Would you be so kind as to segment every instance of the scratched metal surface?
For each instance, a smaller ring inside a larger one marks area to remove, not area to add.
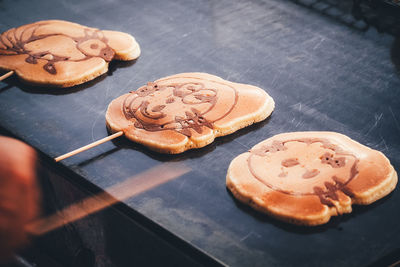
[[[127,205],[167,231],[225,264],[235,266],[287,266],[292,265],[325,266],[360,266],[369,264],[400,247],[400,190],[368,207],[354,207],[354,213],[333,220],[325,226],[313,228],[296,227],[281,223],[256,213],[235,201],[225,187],[225,173],[231,160],[262,140],[276,134],[289,131],[324,130],[340,132],[387,155],[396,169],[400,170],[400,42],[389,36],[377,34],[374,30],[360,31],[321,13],[289,1],[268,0],[216,1],[179,0],[165,1],[130,1],[126,0],[74,1],[51,0],[33,1],[0,0],[0,31],[34,21],[45,19],[64,19],[94,27],[124,31],[135,35],[142,48],[142,55],[135,63],[114,63],[107,74],[85,85],[69,89],[41,89],[29,87],[12,78],[0,84],[0,125],[51,157],[59,155],[107,135],[104,116],[107,105],[112,99],[157,78],[180,72],[197,71],[212,73],[232,81],[253,84],[263,88],[276,100],[276,108],[270,119],[226,137],[220,138],[205,148],[175,156],[159,155],[123,139],[108,143],[69,159],[62,163],[86,180],[103,189],[151,167],[167,161],[180,161],[192,167],[191,173],[167,184],[126,201]]]

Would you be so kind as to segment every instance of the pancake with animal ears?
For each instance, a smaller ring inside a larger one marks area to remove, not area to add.
[[[8,71],[14,71],[22,80],[32,84],[57,87],[69,87],[89,81],[107,72],[109,61],[114,60],[133,60],[140,56],[140,46],[130,34],[116,31],[101,30],[84,26],[70,22],[58,20],[47,20],[25,25],[8,30],[0,35],[0,69]]]
[[[181,153],[189,149],[204,147],[214,141],[216,137],[230,134],[244,127],[263,120],[269,116],[274,108],[274,101],[264,90],[258,87],[246,84],[230,82],[219,77],[205,73],[181,73],[150,82],[136,90],[118,97],[109,104],[106,116],[107,127],[113,132],[123,131],[126,137],[135,142],[142,144],[155,151],[172,154]]]
[[[333,132],[294,132],[279,134],[260,142],[249,151],[239,155],[231,163],[227,172],[226,185],[235,197],[240,201],[260,211],[278,219],[295,224],[312,226],[323,224],[329,221],[331,217],[352,212],[352,204],[368,205],[384,197],[394,190],[398,180],[396,172],[390,162],[381,152],[369,148],[341,134]]]

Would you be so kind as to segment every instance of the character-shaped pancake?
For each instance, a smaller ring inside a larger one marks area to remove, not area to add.
[[[49,20],[34,23],[11,29],[0,35],[0,69],[7,70],[13,70],[23,80],[34,84],[49,85],[59,87],[67,87],[79,84],[91,80],[107,71],[109,62],[114,59],[121,60],[134,60],[140,55],[140,47],[132,36],[123,32],[111,31],[104,31],[65,21]]]
[[[111,102],[108,108],[106,116],[107,125],[113,132],[124,131],[125,136],[133,141],[143,144],[156,151],[164,153],[180,153],[189,149],[202,147],[212,142],[215,137],[226,135],[251,124],[263,120],[270,115],[274,107],[274,100],[263,90],[254,86],[229,82],[218,77],[204,73],[183,73],[164,78],[151,82],[135,91],[121,96]]]
[[[397,174],[386,157],[380,152],[369,148],[358,143],[343,135],[332,132],[296,132],[276,135],[256,145],[248,152],[241,154],[232,161],[228,170],[226,184],[236,198],[258,210],[285,221],[303,225],[318,225],[328,222],[330,217],[351,212],[353,203],[367,205],[389,194],[395,187],[397,183]]]

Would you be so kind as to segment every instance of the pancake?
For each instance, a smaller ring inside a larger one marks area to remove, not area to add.
[[[133,60],[140,56],[140,46],[130,34],[116,31],[109,31],[86,27],[78,24],[59,20],[47,20],[25,25],[8,30],[0,35],[0,69],[8,71],[12,70],[24,81],[32,84],[57,87],[69,87],[89,81],[108,71],[108,65],[111,60]]]
[[[183,152],[189,149],[203,147],[214,141],[215,137],[227,135],[256,122],[262,121],[270,115],[274,108],[274,101],[263,89],[250,85],[230,82],[216,76],[204,73],[182,73],[159,79],[129,93],[118,97],[109,104],[106,116],[107,125],[111,132],[123,131],[126,137],[133,141],[144,145],[157,152],[174,154]]]
[[[368,205],[384,197],[394,190],[397,183],[397,174],[387,158],[380,152],[369,148],[341,134],[333,132],[293,132],[276,135],[256,145],[248,152],[241,154],[232,161],[227,172],[226,185],[235,197],[240,201],[256,209],[280,220],[300,225],[319,225],[328,222],[331,217],[352,212],[352,204]]]

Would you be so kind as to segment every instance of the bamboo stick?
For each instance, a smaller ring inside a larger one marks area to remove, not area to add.
[[[55,161],[58,162],[62,160],[75,155],[82,152],[87,150],[104,143],[121,136],[123,135],[123,131],[119,131],[111,135],[99,140],[82,147],[62,155],[55,158]]]
[[[14,74],[14,71],[10,71],[4,74],[5,75],[0,76],[0,81],[1,81],[9,77]]]

